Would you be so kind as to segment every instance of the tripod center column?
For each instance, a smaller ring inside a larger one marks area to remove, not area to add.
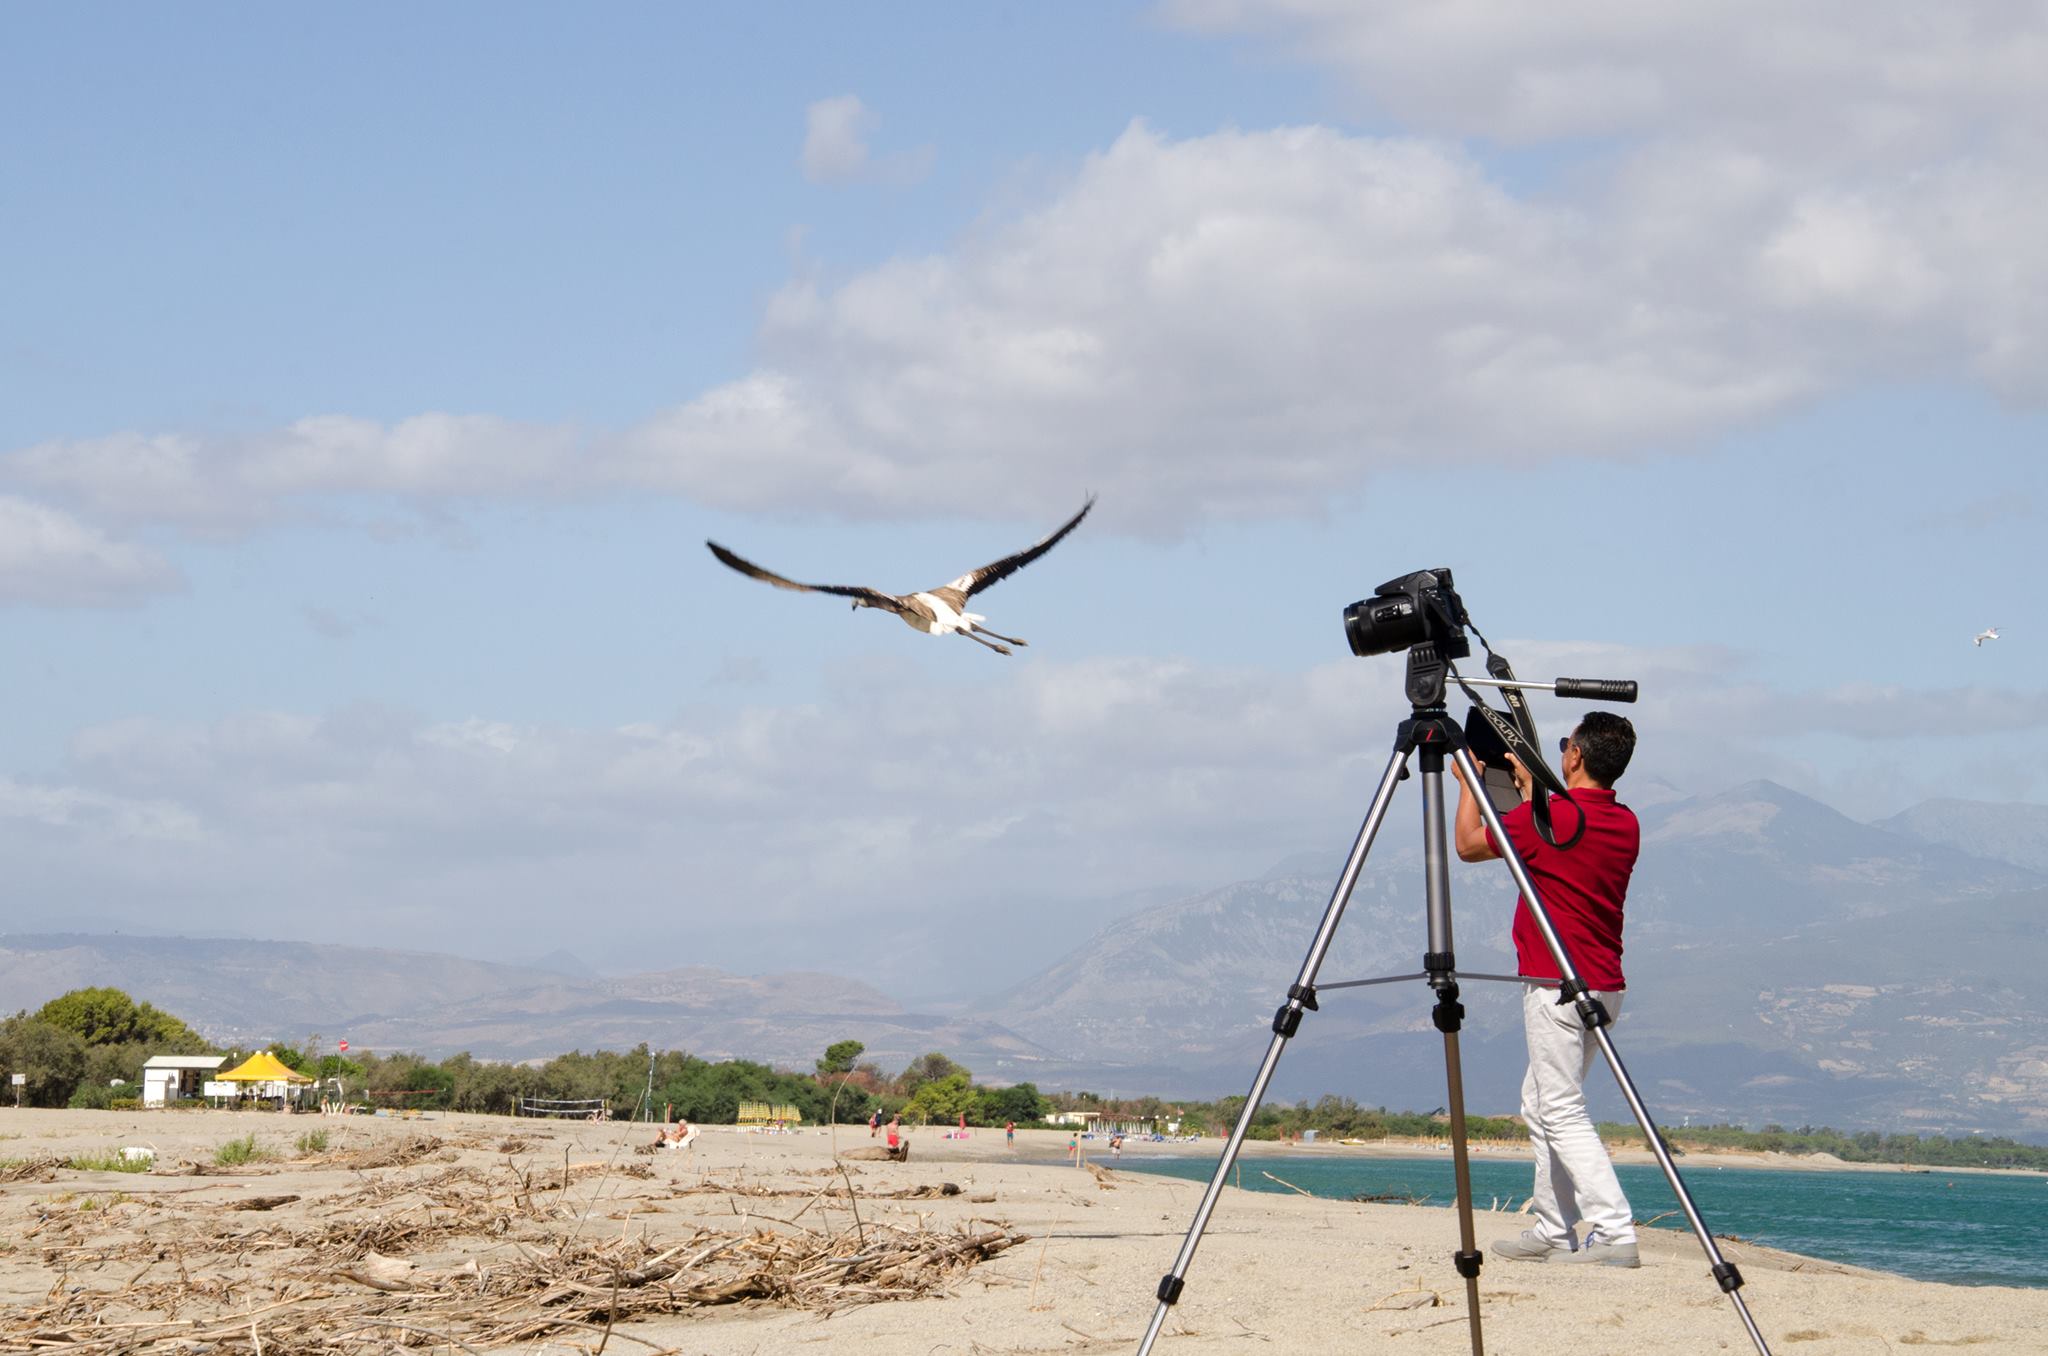
[[[1430,985],[1440,988],[1453,980],[1455,966],[1448,869],[1449,858],[1443,783],[1445,742],[1419,742],[1417,756],[1422,791],[1428,950],[1423,960]]]

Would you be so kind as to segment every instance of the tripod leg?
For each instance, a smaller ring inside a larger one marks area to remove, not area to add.
[[[1442,780],[1444,749],[1433,743],[1419,746],[1418,760],[1424,812],[1424,844],[1428,934],[1428,951],[1424,958],[1425,978],[1438,997],[1431,1019],[1443,1038],[1461,1250],[1454,1255],[1454,1265],[1465,1282],[1469,1334],[1473,1356],[1485,1356],[1478,1281],[1484,1257],[1476,1247],[1459,1035],[1464,1012],[1456,979]]]
[[[1711,1274],[1729,1297],[1760,1356],[1770,1356],[1769,1349],[1740,1292],[1743,1281],[1738,1268],[1725,1260],[1622,1061],[1607,1029],[1608,1015],[1578,974],[1520,856],[1511,844],[1499,815],[1484,794],[1473,797],[1481,815],[1492,834],[1562,976],[1560,1002],[1570,1002],[1577,1008],[1581,1021],[1594,1036],[1710,1264]],[[1483,775],[1467,749],[1458,748],[1454,756],[1472,785],[1479,786]]]
[[[1171,1270],[1161,1280],[1157,1293],[1159,1302],[1138,1350],[1140,1356],[1149,1356],[1172,1306],[1179,1301],[1187,1272],[1227,1178],[1260,1105],[1288,1040],[1297,1032],[1303,1011],[1316,1009],[1315,980],[1408,760],[1408,749],[1399,746],[1390,759],[1295,984],[1288,990],[1288,1001],[1277,1011],[1272,1024],[1273,1036]]]
[[[1461,1250],[1453,1260],[1465,1282],[1473,1356],[1485,1356],[1480,1314],[1479,1279],[1483,1257],[1477,1247],[1473,1210],[1461,1061],[1457,1024],[1464,1014],[1455,983],[1440,991],[1436,1021],[1441,1029],[1447,1020],[1453,1024],[1444,1033],[1445,1057]]]

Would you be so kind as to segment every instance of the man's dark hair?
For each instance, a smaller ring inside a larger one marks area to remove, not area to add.
[[[1630,721],[1613,713],[1596,711],[1586,714],[1571,737],[1580,750],[1586,775],[1601,786],[1611,788],[1625,771],[1632,757],[1636,740],[1635,732]]]

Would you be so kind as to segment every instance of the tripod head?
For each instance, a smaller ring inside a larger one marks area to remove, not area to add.
[[[1408,652],[1405,685],[1406,696],[1417,713],[1440,710],[1445,706],[1446,683],[1453,671],[1452,660],[1434,640],[1412,646]],[[1469,645],[1465,645],[1462,654],[1469,655]]]
[[[1396,739],[1401,747],[1421,750],[1426,766],[1441,771],[1443,756],[1463,746],[1462,730],[1445,713],[1446,684],[1456,681],[1518,760],[1546,791],[1570,799],[1570,792],[1543,758],[1535,720],[1523,692],[1545,690],[1561,697],[1622,702],[1636,701],[1638,685],[1632,680],[1560,678],[1549,684],[1518,681],[1507,659],[1495,652],[1471,619],[1454,586],[1451,570],[1442,567],[1408,574],[1382,584],[1371,597],[1349,605],[1344,611],[1346,637],[1353,654],[1364,657],[1408,649],[1404,690],[1413,710]],[[1455,660],[1470,657],[1473,636],[1486,652],[1488,678],[1467,678],[1456,671]],[[1540,835],[1554,846],[1570,846],[1584,830],[1583,816],[1569,843],[1559,844],[1552,831],[1547,804],[1539,794],[1533,812]],[[1486,685],[1503,692],[1507,715],[1489,709],[1473,688]]]

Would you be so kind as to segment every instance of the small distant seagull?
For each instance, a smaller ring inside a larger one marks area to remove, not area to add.
[[[933,635],[960,634],[1005,656],[1011,653],[1009,646],[1026,646],[1025,640],[998,634],[982,626],[985,616],[965,611],[967,600],[1041,557],[1071,532],[1089,513],[1095,500],[1091,495],[1081,510],[1057,530],[1030,547],[957,578],[945,586],[900,596],[861,586],[837,586],[800,583],[761,568],[712,541],[706,543],[713,555],[730,568],[779,588],[832,594],[851,598],[853,609],[868,607],[893,611],[910,626]]]
[[[1977,634],[1974,638],[1974,645],[1980,648],[1986,640],[1995,640],[2000,638],[1998,627],[1993,626]]]

